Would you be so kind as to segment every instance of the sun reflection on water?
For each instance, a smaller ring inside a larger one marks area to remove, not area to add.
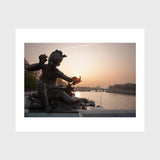
[[[81,97],[80,94],[80,92],[75,92],[75,97]]]

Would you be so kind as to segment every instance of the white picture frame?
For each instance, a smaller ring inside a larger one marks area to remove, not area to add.
[[[16,31],[16,94],[16,131],[19,132],[143,132],[145,128],[144,125],[144,63],[144,32],[145,32],[143,28],[133,29],[88,29],[90,28],[84,29],[37,29],[17,28]],[[69,118],[55,117],[41,118],[25,117],[24,114],[24,43],[136,43],[136,117],[115,117],[110,118],[108,117],[90,118],[92,117],[79,118],[67,117]]]

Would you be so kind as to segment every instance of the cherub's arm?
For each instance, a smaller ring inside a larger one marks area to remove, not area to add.
[[[29,71],[36,71],[41,69],[46,65],[44,64],[47,60],[47,57],[44,53],[44,55],[40,55],[39,58],[39,63],[36,63],[28,66],[26,70]]]
[[[80,79],[76,77],[69,77],[67,76],[62,72],[57,69],[57,73],[58,77],[63,79],[69,82],[78,83],[80,82]]]
[[[69,82],[72,82],[72,78],[65,75],[64,73],[57,69],[57,73],[58,77],[63,79]]]
[[[28,71],[36,71],[42,69],[44,66],[44,64],[36,63],[31,65],[30,65],[25,69]]]

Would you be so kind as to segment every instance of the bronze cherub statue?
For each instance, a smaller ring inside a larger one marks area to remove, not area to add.
[[[73,108],[77,108],[77,106],[90,102],[85,98],[80,98],[74,97],[72,91],[73,91],[73,87],[72,86],[80,82],[81,81],[81,77],[79,78],[75,76],[73,77],[69,77],[67,76],[57,68],[65,57],[68,57],[65,55],[63,55],[62,51],[58,50],[55,50],[50,54],[49,58],[45,55],[40,55],[39,58],[39,63],[33,64],[27,67],[27,71],[31,71],[42,70],[42,74],[40,78],[40,80],[38,84],[38,90],[37,95],[33,94],[30,98],[32,100],[32,104],[34,103],[34,99],[37,103],[37,99],[40,101],[38,101],[41,106],[44,106],[46,112],[51,112],[53,108],[58,108],[63,110],[63,109],[68,107],[68,108],[72,109]],[[61,78],[64,80],[68,82],[68,86],[65,88],[56,84],[56,80],[57,78]],[[47,59],[48,58],[48,64],[44,64],[46,63]]]

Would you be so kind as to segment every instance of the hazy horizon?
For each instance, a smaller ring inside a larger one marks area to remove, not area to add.
[[[49,56],[51,52],[57,49],[61,51],[68,56],[63,59],[62,63],[58,68],[65,74],[70,77],[78,75],[81,75],[83,81],[75,86],[86,86],[93,87],[100,86],[106,89],[110,85],[117,84],[132,83],[136,83],[136,43],[25,43],[25,57],[29,64],[38,63],[40,58],[38,58],[40,54],[45,54]]]

